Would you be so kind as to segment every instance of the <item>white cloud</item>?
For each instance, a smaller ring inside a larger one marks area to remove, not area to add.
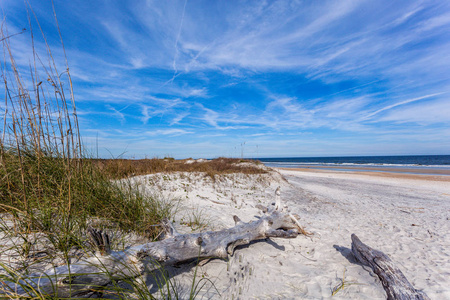
[[[157,129],[159,130],[150,131],[146,131],[144,134],[147,136],[154,136],[167,135],[176,136],[188,134],[192,134],[194,133],[193,131],[189,131],[182,129]]]
[[[203,116],[203,121],[204,121],[211,126],[218,128],[218,120],[219,114],[216,112],[212,110],[207,108],[200,104],[198,104],[205,112]]]
[[[447,97],[439,101],[434,101],[425,103],[421,105],[416,105],[395,110],[382,117],[377,120],[379,122],[387,122],[410,123],[415,123],[423,125],[437,124],[442,123],[446,124],[450,124],[450,99]],[[450,139],[450,136],[447,137]]]
[[[106,105],[106,108],[112,111],[114,113],[110,114],[115,117],[119,120],[122,125],[124,125],[125,121],[126,121],[125,116],[121,111],[126,108],[124,108],[120,110],[118,110],[110,105]]]
[[[155,109],[153,107],[145,105],[141,105],[141,110],[143,117],[142,115],[141,120],[143,124],[147,124],[148,120],[152,117],[149,113],[150,108],[151,109]]]
[[[450,13],[445,13],[429,19],[425,21],[421,22],[419,29],[419,30],[423,31],[436,30],[436,28],[441,27],[447,26],[450,25]]]
[[[181,113],[177,115],[171,120],[171,121],[169,125],[171,126],[179,123],[185,118],[190,115],[188,114],[190,113]]]
[[[378,114],[384,111],[389,110],[396,107],[418,101],[434,97],[440,95],[445,94],[443,93],[434,93],[436,94],[432,94],[419,97],[402,101],[391,105],[386,106],[371,113],[363,117],[361,120],[365,120],[369,119]]]
[[[186,93],[187,97],[200,97],[204,98],[207,97],[207,88],[202,88],[198,89],[192,88],[194,89],[187,90]]]

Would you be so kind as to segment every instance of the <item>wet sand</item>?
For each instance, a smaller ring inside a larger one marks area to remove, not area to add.
[[[292,168],[276,168],[280,170],[306,172],[339,173],[343,173],[363,175],[372,176],[376,176],[398,178],[438,181],[445,181],[450,182],[450,169],[428,169],[406,168],[395,168],[373,167],[351,167],[317,166],[309,167]]]

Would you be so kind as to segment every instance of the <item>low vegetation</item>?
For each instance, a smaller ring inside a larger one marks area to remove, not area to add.
[[[141,175],[165,172],[202,172],[213,178],[215,175],[219,175],[235,173],[252,174],[261,174],[266,173],[260,162],[251,160],[232,158],[225,158],[221,157],[213,160],[195,160],[191,159],[177,160],[171,158],[157,159],[159,158],[134,160],[130,159],[92,159],[91,162],[109,177],[115,179],[125,178],[131,176]]]
[[[109,220],[123,230],[132,230],[142,232],[152,231],[152,225],[159,223],[162,218],[170,216],[172,206],[147,196],[132,186],[123,183],[119,186],[111,181],[112,173],[106,174],[91,160],[85,158],[78,126],[78,121],[68,66],[64,72],[58,71],[49,47],[46,56],[42,58],[32,49],[36,60],[30,74],[23,74],[15,62],[9,42],[8,34],[2,31],[2,41],[6,59],[2,64],[2,77],[4,81],[5,101],[4,99],[0,144],[0,212],[7,212],[25,220],[26,230],[34,230],[62,234],[67,241],[75,241],[79,238],[71,237],[74,227],[84,229],[92,218],[97,218]]]

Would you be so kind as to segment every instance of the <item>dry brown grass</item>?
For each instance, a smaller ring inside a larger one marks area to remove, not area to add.
[[[176,160],[172,158],[158,159],[159,158],[137,160],[125,159],[93,159],[92,162],[103,172],[112,179],[118,179],[133,176],[166,172],[202,172],[213,178],[217,175],[236,173],[251,174],[262,174],[267,173],[261,166],[259,161],[246,160],[233,158],[225,158],[221,157],[216,159],[204,161],[196,161],[188,164],[189,159],[181,160]]]

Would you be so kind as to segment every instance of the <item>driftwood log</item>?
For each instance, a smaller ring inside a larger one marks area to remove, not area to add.
[[[354,234],[351,235],[352,243],[352,252],[358,261],[364,265],[371,267],[373,271],[377,274],[382,283],[383,287],[386,291],[388,300],[429,300],[428,296],[423,292],[415,289],[409,282],[399,268],[396,267],[392,261],[387,255],[380,251],[373,249],[361,242],[359,238]]]
[[[281,238],[295,238],[299,233],[298,221],[289,213],[281,211],[279,203],[279,190],[277,190],[277,208],[272,207],[259,219],[248,223],[242,222],[238,217],[234,215],[235,226],[231,228],[222,230],[188,234],[178,234],[170,222],[165,222],[166,236],[164,240],[131,247],[123,251],[110,251],[109,236],[103,232],[92,229],[88,230],[91,238],[97,249],[96,253],[82,259],[75,263],[54,268],[39,274],[30,275],[22,278],[16,282],[0,283],[0,290],[7,294],[35,296],[39,294],[60,298],[75,297],[82,297],[100,289],[115,280],[135,277],[161,267],[198,259],[211,258],[226,258],[231,255],[237,246],[247,244],[253,241],[272,237]]]

